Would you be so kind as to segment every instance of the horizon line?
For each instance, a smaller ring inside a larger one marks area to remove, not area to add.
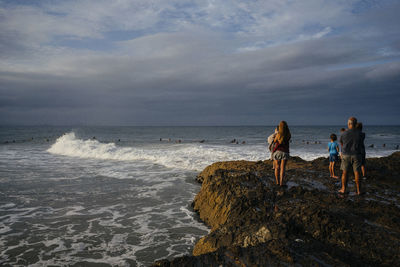
[[[79,124],[7,124],[1,125],[0,123],[0,127],[273,127],[278,124],[267,124],[263,125],[259,124],[245,125],[188,125],[131,125],[113,125]],[[289,126],[311,127],[324,126],[339,126],[337,127],[347,126],[345,123],[341,125],[337,124],[290,124]],[[362,126],[400,126],[400,124],[365,124]]]

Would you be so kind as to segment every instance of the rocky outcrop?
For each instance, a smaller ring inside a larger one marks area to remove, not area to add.
[[[199,240],[193,249],[193,256],[182,257],[169,261],[165,260],[156,262],[154,266],[266,266],[297,265],[371,266],[375,265],[390,266],[398,265],[400,261],[400,153],[395,153],[389,157],[368,159],[366,164],[368,173],[367,180],[362,180],[362,189],[365,193],[360,196],[354,194],[354,182],[349,182],[349,193],[344,195],[336,193],[340,186],[340,181],[329,177],[327,158],[320,158],[310,162],[304,161],[299,158],[292,158],[287,167],[287,188],[275,187],[271,161],[248,162],[244,161],[221,162],[210,165],[199,174],[197,179],[202,182],[202,186],[193,203],[193,207],[203,221],[211,227],[211,232]]]

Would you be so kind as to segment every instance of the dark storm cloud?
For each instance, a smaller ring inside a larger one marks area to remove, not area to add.
[[[192,125],[273,124],[284,118],[292,124],[341,124],[349,115],[356,115],[369,124],[399,124],[400,68],[400,38],[395,24],[400,24],[395,11],[400,11],[399,4],[386,1],[379,8],[374,6],[353,14],[339,4],[331,4],[329,14],[323,17],[324,3],[316,1],[314,6],[306,4],[291,7],[291,3],[278,2],[272,6],[257,6],[258,10],[249,4],[240,12],[243,22],[239,28],[240,17],[234,17],[237,6],[218,10],[216,6],[203,6],[203,15],[194,12],[196,5],[187,5],[185,18],[176,18],[175,5],[161,6],[171,12],[160,12],[144,6],[147,16],[138,15],[132,19],[118,20],[121,6],[101,2],[97,7],[98,12],[87,16],[88,26],[79,23],[81,9],[65,4],[62,18],[33,6],[23,10],[15,6],[11,11],[14,17],[4,15],[3,19],[6,23],[1,26],[7,34],[0,35],[1,57],[5,59],[0,65],[0,124],[32,124],[39,123],[62,124],[82,124],[165,125]],[[108,51],[99,51],[93,47],[73,48],[52,44],[52,40],[61,34],[73,36],[79,41],[79,35],[102,40],[108,24],[132,30],[135,24],[141,32],[148,28],[150,32],[125,40],[104,40],[113,43],[115,48]],[[22,27],[23,18],[21,14],[40,19],[40,24],[33,27],[37,37]],[[268,16],[261,12],[262,8],[274,10]],[[104,23],[102,14],[108,13],[111,19]],[[156,28],[160,21],[167,21],[160,31]],[[79,21],[71,23],[69,14]],[[57,13],[60,9],[55,6],[50,10]],[[297,13],[295,8],[304,10],[304,14]],[[84,5],[91,6],[91,1],[86,1]],[[241,9],[246,4],[237,2]],[[63,26],[53,25],[63,22]],[[13,35],[13,28],[18,34]]]

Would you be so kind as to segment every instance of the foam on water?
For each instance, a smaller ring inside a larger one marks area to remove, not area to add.
[[[168,144],[150,145],[143,147],[122,147],[118,146],[114,143],[103,143],[92,139],[84,140],[77,138],[74,132],[70,132],[60,137],[56,141],[47,151],[53,154],[83,158],[89,158],[105,160],[134,161],[148,161],[168,167],[177,169],[196,170],[198,171],[217,161],[236,160],[260,160],[266,158],[266,153],[265,146],[253,145],[255,146],[224,146],[201,144]]]
[[[85,209],[81,206],[72,206],[57,209],[49,208],[39,208],[22,209],[9,204],[1,205],[13,215],[3,216],[0,220],[11,225],[15,223],[24,221],[32,233],[36,235],[35,239],[28,238],[20,240],[18,244],[5,246],[7,237],[5,235],[0,238],[0,244],[4,249],[0,253],[1,258],[0,263],[10,262],[14,263],[24,259],[24,255],[30,251],[37,253],[39,260],[32,266],[51,265],[64,265],[84,260],[93,263],[102,263],[106,262],[114,266],[130,266],[126,259],[136,260],[142,254],[148,254],[150,250],[158,247],[157,256],[164,257],[184,254],[183,246],[187,251],[196,240],[192,234],[185,231],[191,227],[200,234],[204,234],[208,229],[194,220],[191,212],[185,208],[179,208],[170,203],[166,203],[157,208],[151,207],[138,207],[137,212],[134,216],[127,217],[127,213],[132,209],[120,204],[89,209]],[[14,256],[15,260],[10,259],[9,255],[13,250],[25,248],[23,253]],[[172,236],[178,239],[180,245],[168,246]],[[97,255],[98,259],[90,257],[83,259],[81,255],[89,255]],[[35,223],[39,218],[46,218],[45,222]],[[92,218],[84,224],[80,223],[84,218]],[[137,237],[136,241],[128,240],[132,235]],[[103,229],[107,229],[110,234],[106,234]],[[32,215],[26,219],[27,214]],[[6,225],[4,229],[10,229]],[[43,247],[38,251],[39,246]],[[138,265],[142,266],[139,260]]]

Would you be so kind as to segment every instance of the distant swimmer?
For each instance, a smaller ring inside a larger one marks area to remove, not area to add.
[[[49,139],[46,139],[47,142],[49,142]]]
[[[236,143],[237,142],[236,139],[234,139],[229,143]]]
[[[200,141],[200,143],[204,143],[206,141],[204,139]]]
[[[371,148],[374,148],[374,144],[372,144],[368,146]]]
[[[118,139],[118,143],[119,142],[122,140]]]
[[[242,141],[242,144],[246,144],[246,141]]]
[[[397,145],[396,147],[397,151],[399,149],[399,145]]]
[[[386,147],[386,144],[383,144],[383,147]]]
[[[92,139],[95,140],[96,138],[97,137],[93,136]]]
[[[160,138],[160,143],[162,140],[162,138]]]

